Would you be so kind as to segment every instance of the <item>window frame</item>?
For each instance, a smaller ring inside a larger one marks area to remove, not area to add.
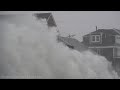
[[[120,41],[117,40],[120,40],[120,35],[115,35],[115,43],[120,43]]]
[[[113,48],[113,57],[116,58],[120,58],[120,56],[118,56],[117,51],[119,49],[120,49],[120,48],[115,48]]]
[[[101,42],[101,36],[99,35],[91,35],[91,42],[96,42]],[[93,37],[95,37],[95,41],[93,41]],[[97,39],[97,37],[99,37],[99,41]]]

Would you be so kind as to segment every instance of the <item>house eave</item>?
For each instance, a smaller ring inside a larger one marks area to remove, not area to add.
[[[113,45],[115,46],[91,46],[87,48],[120,48],[120,44],[119,46],[117,45]]]
[[[116,48],[116,46],[92,46],[87,48],[90,48],[88,49],[97,48]],[[117,45],[117,47],[118,47],[118,46]]]

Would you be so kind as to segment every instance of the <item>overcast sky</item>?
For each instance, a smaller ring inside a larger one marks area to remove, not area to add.
[[[98,28],[102,28],[106,29],[111,28],[115,28],[120,29],[120,11],[50,11],[48,12],[52,12],[59,29],[62,34],[62,35],[67,36],[69,34],[76,34],[76,35],[75,39],[76,38],[80,40],[82,40],[82,36],[90,32],[95,31],[95,26],[98,26]],[[20,14],[24,13],[28,14],[32,12],[22,11],[20,12],[0,11],[0,14],[16,14],[16,13]],[[39,12],[41,12],[40,10]],[[45,12],[47,12],[46,10]]]

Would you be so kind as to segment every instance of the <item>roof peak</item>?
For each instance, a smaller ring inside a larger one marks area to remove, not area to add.
[[[57,27],[57,25],[52,14],[53,13],[35,13],[34,15],[36,16],[38,20],[41,19],[46,19],[47,23],[49,27]]]
[[[112,28],[114,29],[99,29],[96,31],[91,32],[91,33],[84,35],[85,36],[89,35],[89,34],[93,34],[102,32],[111,34],[116,35],[120,35],[120,30],[118,29]]]

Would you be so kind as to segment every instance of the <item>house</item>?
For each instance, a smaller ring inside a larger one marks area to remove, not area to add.
[[[60,35],[58,35],[57,38],[58,42],[62,42],[63,44],[67,46],[71,49],[77,50],[78,51],[82,51],[88,48],[86,47],[79,41],[78,40],[71,37],[63,37]],[[37,17],[38,20],[45,19],[46,19],[48,27],[57,27],[57,25],[52,14],[53,13],[35,13],[37,14],[33,14]],[[58,31],[57,32],[59,33],[58,27],[57,29]]]
[[[95,31],[83,36],[83,42],[81,42],[89,48],[89,49],[94,51],[100,55],[105,57],[110,61],[113,63],[119,63],[119,67],[120,65],[120,30],[116,29],[96,29],[96,31]]]
[[[46,19],[48,27],[57,27],[56,23],[52,14],[53,13],[35,13],[34,16],[35,14],[35,18],[36,16],[38,20],[45,19]]]
[[[79,52],[84,51],[88,49],[86,46],[76,39],[72,37],[66,37],[58,36],[58,42],[62,42],[71,49],[73,49],[79,51]]]

